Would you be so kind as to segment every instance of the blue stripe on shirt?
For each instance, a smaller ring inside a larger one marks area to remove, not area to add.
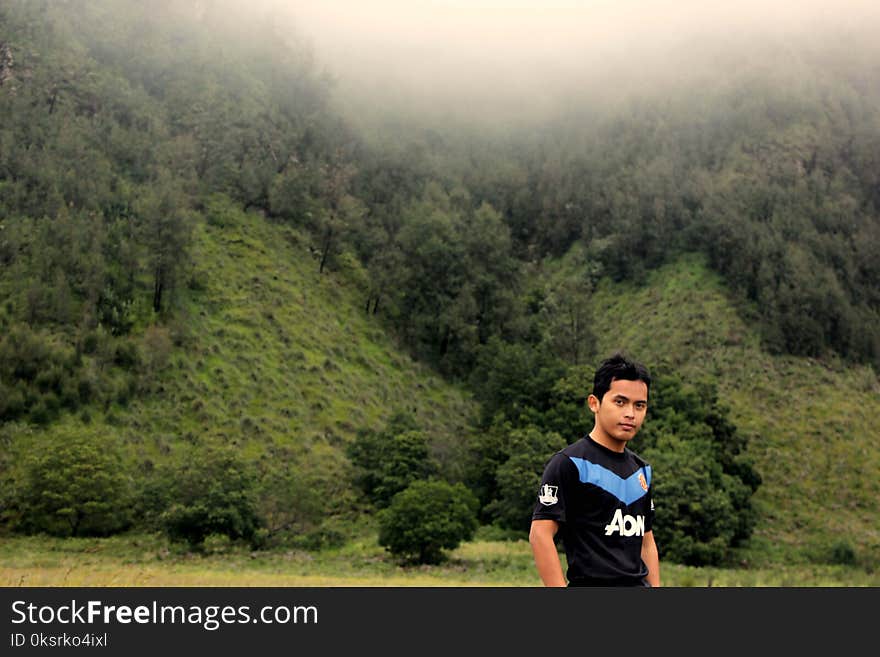
[[[647,465],[637,470],[631,475],[625,479],[608,469],[585,459],[569,456],[578,470],[580,482],[592,484],[615,496],[625,504],[629,505],[638,500],[647,493],[639,481],[639,475],[644,474],[646,484],[650,488],[651,478],[651,467]]]

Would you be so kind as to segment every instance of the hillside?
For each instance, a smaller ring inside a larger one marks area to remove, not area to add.
[[[710,272],[701,258],[689,257],[653,272],[644,286],[601,282],[591,302],[592,316],[600,353],[622,347],[649,363],[667,362],[685,375],[707,377],[715,383],[737,426],[749,436],[748,451],[764,480],[755,497],[761,517],[747,555],[760,559],[822,560],[837,544],[850,544],[864,561],[876,564],[880,541],[877,520],[880,515],[880,485],[873,474],[880,471],[880,430],[872,420],[880,410],[880,383],[870,367],[845,366],[836,361],[768,354],[762,350],[754,327],[742,319],[717,275]]]
[[[444,382],[400,351],[378,323],[363,312],[364,293],[351,280],[353,276],[319,275],[317,260],[309,255],[310,239],[289,227],[273,224],[256,214],[246,214],[221,200],[207,210],[207,221],[197,227],[192,274],[199,289],[186,291],[183,346],[170,357],[171,366],[157,382],[162,392],[132,406],[131,422],[145,424],[156,435],[168,430],[181,435],[213,436],[249,444],[308,448],[315,444],[343,445],[361,428],[379,428],[396,408],[411,409],[439,440],[461,434],[471,409],[466,393]]]
[[[208,204],[203,218],[196,223],[189,285],[178,292],[176,320],[168,326],[153,325],[129,337],[141,360],[135,394],[104,406],[90,404],[44,427],[14,422],[4,424],[0,436],[16,455],[40,454],[52,441],[76,434],[97,440],[108,438],[121,449],[138,486],[159,466],[178,467],[209,446],[231,445],[245,461],[256,464],[263,485],[272,486],[273,477],[281,477],[287,489],[274,491],[274,495],[308,496],[287,511],[305,532],[318,528],[325,516],[348,512],[356,497],[344,449],[360,429],[380,429],[395,411],[409,411],[427,431],[431,448],[454,476],[454,466],[448,463],[463,445],[474,406],[467,391],[446,382],[402,352],[374,318],[363,311],[363,290],[358,285],[355,264],[345,274],[320,275],[308,238],[289,227],[271,223],[256,213],[245,213],[221,197]]]
[[[217,440],[235,444],[251,457],[289,459],[299,467],[320,469],[350,495],[342,448],[360,427],[379,428],[400,403],[416,412],[439,454],[461,448],[476,406],[466,391],[449,384],[402,353],[375,320],[362,311],[355,267],[344,276],[320,276],[303,234],[234,209],[221,200],[206,211],[207,221],[199,225],[193,276],[202,284],[184,295],[185,316],[176,329],[184,334],[148,395],[125,406],[114,405],[107,413],[93,411],[87,430],[97,435],[114,435],[125,445],[134,465],[170,458],[185,447]],[[740,560],[757,565],[827,561],[837,545],[852,546],[860,564],[875,564],[880,542],[874,518],[880,517],[878,482],[870,474],[880,470],[880,434],[868,419],[880,410],[880,385],[870,367],[846,367],[834,362],[766,354],[755,331],[742,320],[719,279],[700,257],[686,257],[653,273],[643,286],[601,280],[589,306],[599,354],[623,348],[651,365],[667,363],[686,375],[707,378],[716,384],[738,427],[749,436],[748,452],[764,480],[755,497],[760,519],[751,542],[741,552]],[[63,434],[82,421],[73,414],[43,431],[22,430],[19,445],[39,445],[45,435]],[[570,272],[574,258],[560,271]]]

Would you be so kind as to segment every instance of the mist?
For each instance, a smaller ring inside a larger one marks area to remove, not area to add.
[[[875,1],[853,0],[831,3],[814,0],[757,2],[753,0],[712,3],[688,0],[633,0],[626,2],[599,0],[538,1],[514,0],[262,0],[275,17],[283,15],[293,31],[310,45],[319,66],[335,81],[335,98],[341,112],[363,124],[392,113],[428,122],[474,121],[483,122],[537,121],[584,102],[602,103],[622,94],[670,90],[685,81],[719,79],[743,66],[759,67],[833,56],[859,60],[858,49],[872,44],[880,30],[880,12]],[[870,67],[876,50],[864,56],[865,65]]]

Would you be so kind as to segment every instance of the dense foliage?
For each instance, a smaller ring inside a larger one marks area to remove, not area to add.
[[[171,539],[186,541],[190,546],[200,547],[208,536],[217,535],[256,542],[263,520],[257,506],[256,491],[257,478],[253,467],[234,450],[227,448],[207,448],[171,468],[161,468],[145,494],[147,506],[159,510],[158,523]]]
[[[348,455],[357,472],[354,479],[372,503],[378,508],[386,508],[396,494],[408,487],[411,483],[437,474],[438,466],[429,453],[428,437],[425,432],[418,429],[414,418],[403,413],[398,413],[391,417],[385,430],[376,432],[367,430],[360,431],[354,442],[349,445]]]
[[[762,479],[744,453],[748,441],[729,418],[729,410],[718,400],[716,386],[704,380],[688,380],[662,366],[654,374],[649,399],[649,414],[642,429],[631,448],[647,459],[655,469],[656,535],[664,559],[698,565],[722,563],[729,558],[732,549],[750,537],[758,517],[750,501]],[[524,386],[536,386],[539,378],[501,376],[483,381],[484,409],[491,409],[496,415],[473,444],[472,488],[481,496],[483,520],[521,533],[527,530],[543,468],[554,453],[589,432],[593,425],[584,401],[592,388],[591,369],[573,367],[523,395]],[[492,399],[505,402],[492,404]]]
[[[18,337],[4,339],[3,391],[11,398],[0,409],[0,421],[19,417],[52,418],[58,406],[74,407],[90,394],[82,380],[89,379],[92,388],[110,388],[117,376],[102,365],[130,364],[80,357],[99,341],[109,354],[128,348],[128,337],[154,323],[172,321],[181,289],[199,285],[191,276],[191,232],[211,194],[226,193],[245,206],[256,206],[283,219],[300,220],[316,231],[333,218],[336,189],[328,191],[326,173],[346,135],[332,116],[324,112],[326,87],[296,44],[271,30],[256,42],[247,23],[238,23],[219,2],[204,14],[184,3],[86,2],[73,4],[8,0],[0,3],[0,49],[4,52],[0,107],[0,285],[0,327]],[[36,373],[23,363],[59,359],[64,347],[76,353],[64,356],[50,380],[35,381]],[[48,341],[40,331],[55,333],[58,345],[51,349],[36,345]],[[277,200],[275,190],[284,190],[287,206]],[[221,54],[229,46],[233,57]]]
[[[718,400],[715,386],[707,381],[687,380],[673,373],[664,373],[657,377],[651,392],[650,415],[639,437],[640,453],[650,461],[656,474],[654,499],[657,506],[656,538],[664,557],[677,562],[698,565],[723,563],[730,555],[730,550],[750,537],[757,521],[757,515],[750,499],[761,483],[760,475],[743,453],[747,442],[728,417],[729,410]]]
[[[587,245],[588,264],[614,279],[640,279],[645,272],[684,252],[704,252],[759,325],[766,345],[771,351],[819,357],[831,350],[853,360],[878,364],[880,357],[878,318],[878,197],[880,126],[876,77],[861,67],[859,57],[824,52],[805,63],[780,58],[766,80],[751,71],[736,73],[716,88],[699,82],[676,89],[674,97],[647,89],[618,115],[578,116],[549,127],[547,138],[523,143],[515,175],[485,185],[476,170],[470,189],[475,198],[490,202],[507,219],[518,252],[562,255],[578,240]],[[477,164],[481,172],[494,169],[489,148],[489,154]],[[542,156],[552,142],[553,159]],[[552,139],[562,133],[569,139]]]
[[[58,536],[99,536],[111,534],[130,527],[132,519],[133,483],[124,466],[119,444],[111,439],[97,439],[83,431],[54,435],[21,456],[20,481],[4,481],[7,488],[4,497],[6,519],[16,528],[30,532],[41,532]]]
[[[443,551],[456,548],[461,542],[471,539],[477,527],[477,499],[462,483],[452,484],[442,480],[420,480],[413,483],[394,497],[389,506],[379,513],[379,544],[387,548],[394,555],[422,564],[438,563],[444,559]]]

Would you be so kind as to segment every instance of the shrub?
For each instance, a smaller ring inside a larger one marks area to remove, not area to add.
[[[19,529],[28,532],[43,532],[58,536],[108,535],[127,527],[131,517],[131,481],[123,467],[120,453],[113,439],[87,433],[81,429],[51,437],[39,450],[31,450],[23,460],[17,494],[13,492],[12,502],[19,510],[17,525]]]
[[[831,548],[830,559],[830,563],[837,565],[845,565],[850,566],[855,565],[857,561],[855,549],[847,540],[842,540],[835,543]]]
[[[158,475],[167,496],[163,501],[168,505],[159,517],[160,525],[171,539],[185,541],[193,548],[200,547],[207,536],[214,534],[225,535],[232,539],[253,540],[263,521],[258,513],[254,491],[256,478],[252,467],[240,459],[237,453],[227,448],[208,449],[204,454],[192,454],[175,468],[166,468]],[[157,495],[163,487],[153,487],[151,491]],[[151,500],[145,506],[157,506],[157,500]]]
[[[56,418],[62,405],[57,395],[62,394],[68,407],[75,407],[78,401],[74,392],[76,384],[75,361],[73,351],[56,343],[48,333],[36,332],[25,326],[15,326],[0,337],[0,382],[0,422],[26,418],[38,424],[47,424]]]
[[[519,531],[524,533],[528,531],[544,467],[548,459],[557,451],[565,447],[567,442],[556,432],[543,432],[532,426],[522,429],[511,430],[509,426],[505,428],[502,454],[507,457],[495,471],[494,499],[485,507],[486,518],[496,523],[502,528]]]
[[[384,431],[361,431],[348,449],[348,455],[356,469],[355,480],[371,502],[380,508],[387,507],[392,498],[414,481],[427,478],[437,473],[437,464],[430,458],[427,434],[418,430],[413,419],[406,414],[395,414]]]
[[[153,376],[168,366],[173,347],[170,331],[167,327],[152,325],[146,328],[142,341],[143,349],[143,368],[145,376]]]
[[[286,450],[274,449],[271,458],[266,458],[261,467],[265,469],[260,478],[257,495],[261,516],[265,519],[267,545],[294,545],[308,549],[318,549],[341,545],[345,540],[344,530],[350,519],[357,511],[362,497],[353,487],[347,472],[340,472],[338,466],[339,452],[328,445],[318,444],[307,452],[290,448]]]
[[[425,481],[415,481],[407,488],[394,496],[389,507],[379,512],[379,543],[395,555],[417,563],[432,564],[441,562],[444,558],[443,549],[455,549],[462,541],[471,539],[477,527],[478,500],[475,495],[462,484],[433,479]]]

